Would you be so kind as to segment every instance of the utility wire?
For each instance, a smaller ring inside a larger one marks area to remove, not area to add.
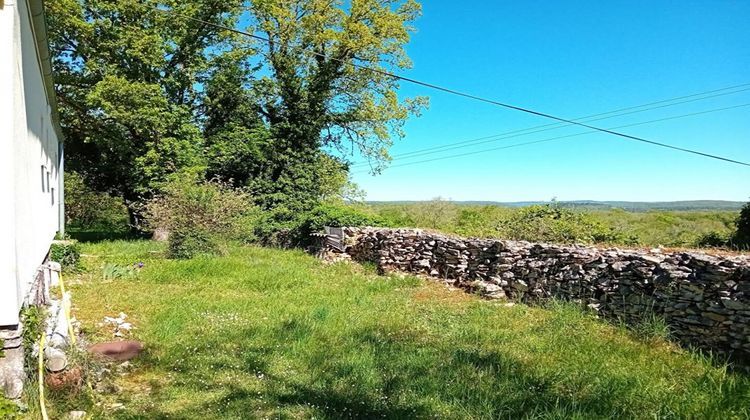
[[[428,155],[465,147],[471,147],[481,144],[490,143],[545,131],[554,130],[571,126],[563,123],[551,123],[482,137],[430,147],[396,155],[392,160],[408,159],[420,156]],[[708,94],[750,85],[749,83],[730,87],[654,102],[586,116],[577,118],[576,120],[598,121],[672,106],[748,91],[750,88],[746,88],[707,96],[703,96]],[[362,161],[351,164],[352,168],[369,166],[370,162]],[[694,98],[675,102],[687,98]],[[695,96],[702,96],[696,99]],[[664,105],[653,106],[659,104]],[[600,118],[590,119],[594,117]]]
[[[705,157],[750,167],[750,163],[735,160],[695,150],[680,147],[648,139],[594,126],[588,124],[523,107],[486,98],[453,89],[407,77],[353,62],[349,62],[345,60],[329,57],[322,53],[312,52],[316,56],[335,61],[371,72],[431,89],[477,101],[549,119],[568,124],[575,125],[627,139]],[[270,39],[237,29],[196,18],[180,14],[168,9],[161,9],[157,7],[152,8],[157,11],[172,14],[201,23],[253,38],[271,44]]]
[[[530,145],[575,137],[599,132],[599,130],[592,130],[588,131],[567,135],[520,143],[499,147],[440,157],[405,163],[394,165],[388,168],[395,168],[425,163],[442,160],[457,158],[467,156],[512,148]],[[750,102],[733,106],[708,110],[687,114],[668,117],[647,121],[618,126],[609,129],[617,129],[642,125],[671,120],[695,116],[710,113],[750,106]],[[364,174],[369,173],[369,171],[352,172],[352,174]],[[735,163],[744,164],[741,161]]]

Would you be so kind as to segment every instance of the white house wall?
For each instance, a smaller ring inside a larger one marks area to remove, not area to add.
[[[0,237],[0,313],[0,326],[17,324],[19,310],[39,267],[44,261],[58,228],[58,207],[60,202],[58,140],[53,122],[35,37],[26,0],[5,0],[0,12],[0,108],[2,141],[0,145],[0,194],[3,228]]]

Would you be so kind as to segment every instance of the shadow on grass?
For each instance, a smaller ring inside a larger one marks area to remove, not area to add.
[[[464,345],[456,347],[449,343],[427,342],[418,336],[377,326],[356,330],[343,347],[330,347],[318,342],[315,349],[299,353],[289,350],[300,337],[289,332],[288,322],[275,336],[278,341],[260,347],[244,346],[239,364],[221,361],[221,354],[209,367],[204,365],[208,346],[196,352],[177,350],[177,360],[184,360],[175,384],[153,390],[149,398],[153,404],[116,413],[118,418],[249,418],[262,417],[285,418],[381,418],[398,419],[421,418],[550,418],[573,417],[591,418],[636,417],[643,415],[670,416],[674,407],[655,405],[634,406],[628,403],[628,396],[636,395],[641,385],[636,378],[590,373],[575,379],[533,368],[529,363],[505,353]],[[716,414],[736,405],[748,393],[745,385],[722,391],[722,397],[707,403],[707,410]],[[207,401],[199,399],[180,408],[164,409],[174,392],[174,385],[183,393],[207,391],[218,395]],[[220,379],[238,370],[250,374],[266,372],[259,389]],[[273,374],[268,371],[280,357],[297,359],[298,373]],[[140,363],[140,368],[168,373],[176,368],[165,364],[160,358],[148,357]],[[640,412],[646,406],[654,412]]]
[[[148,234],[132,232],[128,230],[118,231],[96,230],[84,230],[70,229],[66,232],[71,238],[83,243],[93,243],[105,241],[124,240],[128,240],[147,239],[151,237]]]

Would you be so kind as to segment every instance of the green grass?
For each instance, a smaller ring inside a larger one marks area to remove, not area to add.
[[[104,395],[99,406],[87,408],[98,418],[477,418],[747,418],[750,414],[750,379],[711,364],[709,360],[655,337],[646,337],[602,322],[570,305],[554,304],[546,309],[492,302],[415,277],[377,276],[371,269],[349,264],[327,265],[301,252],[238,246],[222,257],[178,261],[162,259],[163,245],[147,241],[117,241],[83,245],[84,263],[88,270],[73,280],[74,312],[92,341],[111,339],[111,330],[96,325],[105,317],[125,312],[136,327],[134,337],[145,342],[148,352],[134,363],[132,372],[115,379],[120,391]],[[141,261],[146,264],[137,276],[105,279],[101,270],[108,264],[129,265]],[[125,405],[119,409],[107,408],[116,403]]]

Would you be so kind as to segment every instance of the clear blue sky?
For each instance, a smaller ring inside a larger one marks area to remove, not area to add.
[[[573,118],[750,82],[750,1],[574,1],[478,1],[426,0],[408,51],[415,66],[404,75],[490,98],[569,118]],[[379,176],[357,173],[353,178],[367,193],[367,200],[424,200],[439,196],[456,200],[493,200],[502,201],[582,199],[648,201],[705,199],[747,200],[750,196],[750,168],[630,141],[605,134],[592,134],[551,142],[402,167],[398,164],[586,131],[580,127],[555,130],[411,159],[396,160]],[[550,123],[548,120],[410,85],[402,84],[401,96],[428,95],[432,105],[420,118],[412,118],[406,125],[406,138],[394,144],[392,156],[434,146]],[[619,129],[625,133],[750,162],[750,106],[706,115]],[[734,94],[591,123],[605,128],[750,103],[750,90]]]

